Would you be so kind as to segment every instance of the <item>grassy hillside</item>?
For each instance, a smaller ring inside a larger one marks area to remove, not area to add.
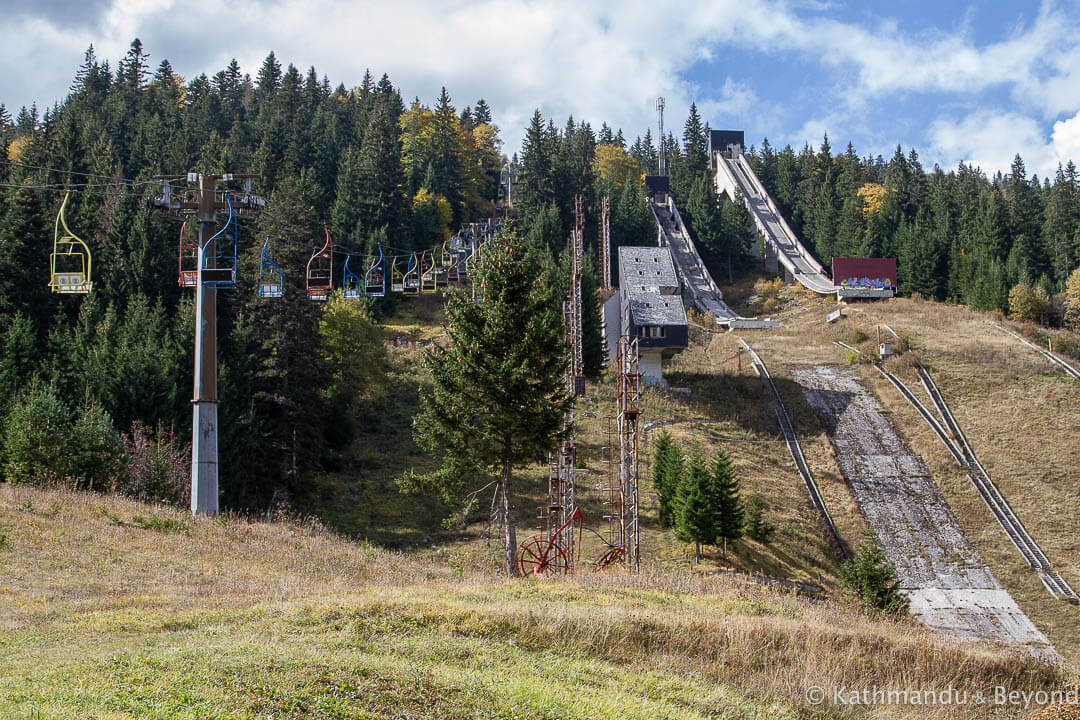
[[[810,601],[731,578],[704,578],[677,571],[651,570],[636,578],[589,573],[570,579],[511,582],[443,558],[406,555],[343,539],[307,522],[191,519],[182,512],[91,494],[0,486],[0,707],[4,718],[489,718],[650,718],[987,717],[986,708],[959,709],[837,707],[808,703],[805,692],[814,686],[987,690],[998,685],[1027,690],[1059,688],[1067,679],[1063,671],[1008,652],[947,642],[906,621],[884,621],[835,604]],[[1021,716],[1008,707],[994,717]]]
[[[1080,424],[1080,386],[1026,346],[989,325],[994,317],[955,306],[903,299],[880,303],[857,303],[845,309],[847,317],[835,326],[825,326],[822,302],[803,297],[785,309],[780,330],[744,334],[776,375],[785,380],[796,366],[847,363],[846,351],[832,343],[835,338],[862,345],[865,352],[874,351],[877,325],[883,322],[900,334],[912,349],[888,363],[920,395],[924,394],[911,364],[918,359],[928,366],[981,461],[1027,528],[1065,578],[1074,586],[1080,586],[1080,556],[1077,552],[1076,529],[1080,524],[1080,454],[1074,429]],[[971,483],[918,413],[869,365],[857,365],[863,384],[877,396],[912,449],[924,459],[966,534],[1019,605],[1071,662],[1080,664],[1080,608],[1052,599],[1009,541]],[[814,420],[797,388],[784,399],[805,425],[799,436],[814,432]],[[722,336],[724,352],[735,352],[737,345],[734,336]],[[1063,336],[1056,347],[1067,343]]]

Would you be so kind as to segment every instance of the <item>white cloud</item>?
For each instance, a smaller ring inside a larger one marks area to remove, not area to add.
[[[336,84],[357,85],[366,69],[390,75],[406,97],[432,103],[445,84],[459,109],[483,96],[493,108],[509,152],[516,150],[534,107],[560,124],[568,117],[622,127],[629,139],[655,125],[655,97],[667,98],[666,127],[678,137],[691,100],[696,100],[706,121],[783,141],[819,143],[826,127],[838,143],[861,137],[886,138],[886,145],[900,141],[896,127],[868,127],[867,110],[894,104],[900,115],[923,94],[941,94],[947,99],[986,105],[982,93],[1003,89],[1015,99],[1005,115],[1021,123],[1008,136],[1003,118],[977,112],[960,120],[938,119],[928,137],[944,161],[977,157],[997,168],[1002,145],[980,146],[973,138],[1002,142],[1009,161],[1018,148],[1030,164],[1054,161],[1072,141],[1080,99],[1080,39],[1075,15],[1046,0],[1030,22],[1016,26],[1000,41],[978,45],[967,20],[954,31],[904,32],[895,21],[841,21],[829,16],[831,6],[811,0],[687,0],[676,13],[644,0],[581,2],[563,0],[397,0],[393,3],[320,0],[298,3],[257,0],[194,4],[163,0],[113,0],[97,21],[80,28],[59,30],[47,21],[18,18],[0,27],[6,63],[17,70],[0,76],[0,99],[15,107],[36,98],[42,108],[63,97],[86,46],[93,42],[101,59],[118,60],[134,36],[140,37],[155,62],[168,57],[180,75],[213,74],[235,56],[253,76],[269,50],[304,70],[312,64]],[[752,84],[755,56],[793,57],[789,71],[821,103],[816,109],[797,106],[790,97],[764,97]],[[742,51],[748,61],[720,68],[725,81],[718,91],[704,93],[685,76],[694,63],[730,56]],[[1061,141],[1050,139],[1045,124],[1065,117]]]
[[[953,169],[961,162],[975,165],[988,174],[996,172],[1008,173],[1015,154],[1020,153],[1029,176],[1036,173],[1041,177],[1052,176],[1060,159],[1053,144],[1047,142],[1045,133],[1039,122],[1032,118],[1018,113],[982,109],[959,120],[940,118],[931,125],[929,133],[933,151],[946,169]],[[1071,127],[1071,133],[1075,138],[1077,127]]]

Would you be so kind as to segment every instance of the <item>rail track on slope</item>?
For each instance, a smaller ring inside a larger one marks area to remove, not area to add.
[[[775,412],[788,449],[809,493],[812,503],[819,513],[827,528],[831,537],[843,558],[847,560],[850,556],[841,539],[804,456],[788,414],[770,373],[758,354],[744,341],[740,338],[739,342],[750,354],[755,372],[769,388],[773,396]]]
[[[994,327],[1012,336],[1033,349],[1058,366],[1068,375],[1074,379],[1080,382],[1080,372],[1062,358],[1055,354],[1036,345],[1017,333],[994,323],[989,323]]]
[[[1074,603],[1080,602],[1076,592],[1052,566],[1042,549],[1031,536],[978,460],[966,437],[929,372],[920,363],[917,367],[920,380],[949,430],[953,443],[963,456],[963,465],[975,487],[995,516],[1004,531],[1025,560],[1036,573],[1050,594],[1057,598],[1062,598]]]
[[[957,462],[966,472],[977,491],[1017,550],[1039,577],[1047,591],[1055,598],[1064,599],[1074,604],[1080,601],[1075,591],[1052,566],[1048,558],[1023,525],[977,458],[966,437],[929,372],[920,363],[917,367],[920,380],[941,418],[940,422],[899,378],[875,361],[874,366],[926,420]],[[859,354],[859,350],[842,342],[834,341],[838,345]]]

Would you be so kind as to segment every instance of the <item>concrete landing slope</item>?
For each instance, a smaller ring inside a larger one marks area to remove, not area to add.
[[[735,199],[735,189],[740,193],[757,230],[764,235],[767,247],[775,249],[778,262],[800,283],[818,294],[832,294],[836,292],[836,286],[824,269],[801,243],[784,219],[743,155],[739,152],[733,160],[717,153],[715,181],[718,192],[722,192]]]
[[[886,416],[881,404],[859,384],[854,373],[846,368],[816,367],[797,370],[793,373],[827,433],[838,462],[861,511],[894,567],[900,587],[909,601],[911,614],[926,626],[959,639],[992,641],[1024,646],[1034,654],[1048,657],[1057,655],[1047,638],[1039,631],[1002,586],[967,538],[922,460],[911,451]]]
[[[723,299],[723,295],[705,266],[670,196],[667,194],[665,202],[661,203],[654,198],[649,202],[658,230],[658,244],[669,248],[683,284],[684,291],[693,306],[701,312],[712,312],[721,323],[728,323],[739,318],[738,314],[729,308]]]

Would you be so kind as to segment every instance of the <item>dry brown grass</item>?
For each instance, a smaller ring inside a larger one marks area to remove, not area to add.
[[[987,324],[997,318],[960,307],[897,298],[888,302],[853,304],[846,309],[847,318],[826,330],[823,313],[793,313],[785,317],[781,331],[762,338],[755,346],[769,365],[837,364],[845,362],[844,350],[830,343],[834,339],[853,340],[866,351],[876,345],[876,325],[886,323],[899,334],[909,351],[888,361],[888,367],[919,393],[923,392],[913,369],[916,358],[929,368],[979,458],[1024,524],[1068,582],[1080,587],[1080,556],[1076,528],[1080,526],[1080,447],[1074,430],[1080,425],[1080,386],[1028,347]],[[1080,608],[1052,599],[1016,551],[968,479],[924,421],[872,367],[860,367],[863,384],[877,396],[912,449],[924,459],[967,535],[1016,601],[1062,653],[1074,663],[1080,663]]]
[[[160,716],[193,688],[215,693],[223,709],[248,700],[228,688],[273,680],[295,696],[290,717],[317,717],[310,702],[321,680],[303,671],[309,667],[338,667],[354,660],[395,686],[414,674],[442,708],[475,697],[461,683],[486,682],[542,664],[555,669],[553,678],[536,676],[537,687],[552,693],[551,681],[581,700],[598,691],[590,678],[639,675],[650,682],[619,684],[624,697],[645,703],[629,717],[668,715],[675,717],[985,717],[985,709],[861,708],[855,710],[807,704],[804,693],[811,687],[986,690],[998,685],[1027,691],[1060,687],[1067,679],[1061,669],[1004,649],[947,641],[906,620],[890,621],[833,603],[812,602],[732,577],[706,577],[654,567],[636,576],[594,574],[546,581],[511,581],[434,558],[411,557],[344,540],[311,523],[188,519],[185,513],[92,494],[0,486],[0,524],[12,541],[1,553],[0,626],[4,628],[5,664],[0,673],[0,706],[16,701],[51,708],[58,716],[137,717],[128,713],[103,712],[125,697],[138,698]],[[136,515],[187,523],[187,531],[166,534],[131,524]],[[488,699],[491,715],[531,698],[526,675],[515,699]],[[574,717],[628,717],[613,704]],[[227,661],[224,685],[216,685],[221,658]],[[478,669],[471,657],[499,657]],[[1009,709],[994,716],[1017,717]]]

